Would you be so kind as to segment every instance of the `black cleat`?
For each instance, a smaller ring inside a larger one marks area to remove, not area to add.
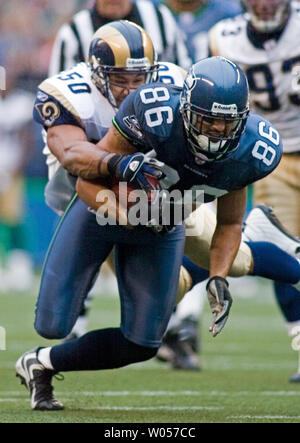
[[[40,348],[36,348],[23,354],[18,360],[16,364],[16,376],[21,379],[21,384],[24,384],[30,393],[31,403],[31,407],[33,410],[46,411],[57,411],[63,409],[63,404],[53,397],[53,388],[51,384],[52,377],[56,374],[56,372],[45,368],[40,362],[38,358],[38,352]]]
[[[188,341],[184,340],[180,340],[178,334],[173,334],[169,332],[164,337],[162,345],[159,349],[157,354],[157,358],[161,361],[169,362],[174,370],[175,369],[190,370],[199,371],[201,368],[196,354],[193,350],[191,345]]]

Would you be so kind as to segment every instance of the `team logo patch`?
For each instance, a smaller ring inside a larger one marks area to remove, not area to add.
[[[38,103],[35,107],[40,115],[43,121],[45,126],[49,127],[59,118],[60,114],[60,110],[57,105],[53,102],[49,101],[45,103]]]
[[[47,94],[42,91],[38,91],[37,95],[37,99],[41,101],[42,102],[44,102],[49,99],[49,96]]]
[[[138,161],[134,161],[130,163],[129,168],[132,172],[135,172],[139,166],[140,164],[140,162]]]
[[[142,139],[143,138],[143,134],[141,130],[137,119],[135,115],[130,115],[132,116],[127,116],[123,118],[123,121],[126,126],[130,129],[130,131],[136,135],[138,139]]]

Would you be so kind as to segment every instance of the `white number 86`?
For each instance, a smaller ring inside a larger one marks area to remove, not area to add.
[[[252,155],[256,158],[263,161],[267,166],[270,166],[274,160],[276,156],[276,150],[265,142],[261,140],[258,140],[255,145],[252,151]],[[270,126],[267,132],[264,130],[266,125],[262,120],[259,124],[259,132],[260,136],[265,138],[271,142],[275,145],[278,146],[280,142],[280,136],[278,132],[274,127]]]
[[[164,116],[167,124],[173,123],[173,112],[171,106],[159,106],[146,110],[145,115],[146,122],[149,127],[159,126],[164,122]],[[155,88],[146,88],[140,91],[140,95],[141,99],[144,104],[151,104],[157,102],[161,102],[169,99],[170,97],[168,89],[164,87],[157,87]]]

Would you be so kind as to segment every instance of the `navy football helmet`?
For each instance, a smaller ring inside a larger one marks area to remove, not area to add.
[[[110,90],[110,74],[120,74],[124,73],[145,74],[145,84],[155,80],[159,66],[157,63],[156,54],[152,41],[144,29],[132,22],[125,20],[120,20],[111,22],[99,28],[95,33],[92,39],[89,49],[89,53],[88,64],[91,70],[91,77],[96,86],[105,97],[110,101],[113,106],[117,106]]]
[[[264,33],[269,33],[278,30],[284,26],[287,22],[290,14],[291,8],[291,0],[242,0],[242,3],[248,13],[249,13],[252,26],[258,31]]]
[[[223,155],[232,151],[237,147],[240,137],[244,131],[249,111],[249,90],[246,75],[236,64],[223,57],[210,57],[199,61],[191,67],[185,79],[180,101],[180,108],[190,148],[200,163],[204,161],[212,161],[220,159]]]

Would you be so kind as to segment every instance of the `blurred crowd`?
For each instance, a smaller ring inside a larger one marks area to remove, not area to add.
[[[62,8],[62,2],[58,0],[12,0],[6,1],[2,0],[0,4],[0,64],[7,67],[8,73],[12,70],[16,70],[20,73],[31,75],[34,79],[39,76],[43,76],[48,70],[49,59],[54,38],[57,31],[62,24],[70,19],[75,11],[89,5],[90,2],[86,0],[65,0]]]
[[[52,234],[56,223],[56,217],[44,204],[44,188],[47,178],[47,172],[42,153],[43,144],[39,128],[32,122],[32,108],[36,87],[47,75],[50,56],[53,43],[58,28],[72,17],[75,11],[90,5],[87,0],[65,0],[62,8],[62,2],[58,0],[0,0],[0,64],[1,68],[0,115],[0,291],[13,290],[22,290],[31,287],[34,271],[40,269]]]

